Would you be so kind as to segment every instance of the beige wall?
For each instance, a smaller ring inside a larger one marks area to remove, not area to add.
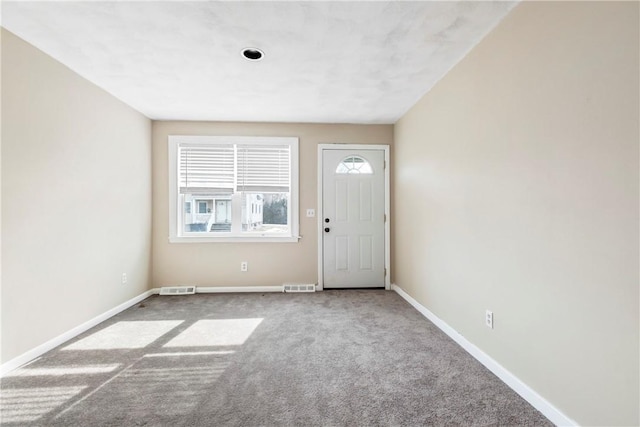
[[[2,29],[2,223],[2,363],[12,359],[147,290],[149,283],[151,203],[151,125],[149,120],[14,35]],[[128,284],[121,284],[121,273],[128,273]]]
[[[267,286],[280,285],[287,282],[302,283],[317,283],[317,218],[306,218],[305,213],[307,208],[317,208],[317,147],[318,143],[391,144],[393,139],[393,125],[335,125],[311,124],[243,123],[179,122],[153,122],[153,283],[156,287],[179,284],[194,284],[200,286]],[[179,135],[299,136],[300,196],[300,239],[298,243],[168,243],[168,179],[167,136]],[[249,261],[249,272],[240,273],[240,261]]]
[[[395,217],[395,283],[565,413],[582,425],[639,425],[639,239],[639,148],[639,58],[638,3],[574,2],[524,2],[515,10],[395,125]],[[484,326],[485,309],[494,311],[495,330]]]

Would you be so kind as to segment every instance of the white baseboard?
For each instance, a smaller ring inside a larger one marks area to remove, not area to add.
[[[579,426],[576,422],[567,416],[501,365],[465,338],[454,329],[418,302],[397,285],[393,284],[391,289],[396,292],[424,316],[445,333],[476,359],[492,372],[506,384],[555,424],[559,426]]]
[[[255,293],[266,292],[283,292],[283,286],[281,285],[279,286],[250,286],[228,287],[196,287],[196,293],[228,293],[251,292]]]
[[[17,368],[29,362],[60,345],[119,313],[143,300],[157,292],[157,290],[149,290],[119,305],[96,317],[34,348],[4,363],[0,367],[0,377]]]

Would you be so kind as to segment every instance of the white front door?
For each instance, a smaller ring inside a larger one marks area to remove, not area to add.
[[[385,153],[384,149],[346,149],[322,149],[322,246],[323,280],[324,288],[350,288],[385,287]]]
[[[215,219],[215,223],[219,224],[224,223],[231,223],[231,204],[230,200],[216,200]]]

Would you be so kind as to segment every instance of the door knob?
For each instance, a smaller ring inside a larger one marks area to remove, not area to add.
[[[325,233],[326,232],[329,232],[331,230],[329,229],[331,228],[328,227],[324,228]]]

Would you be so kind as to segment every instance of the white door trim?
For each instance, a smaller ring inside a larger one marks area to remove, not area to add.
[[[317,208],[318,263],[318,281],[317,290],[324,290],[323,263],[323,203],[323,150],[342,150],[346,151],[355,150],[383,150],[385,166],[384,171],[384,191],[385,195],[384,206],[385,216],[386,220],[384,224],[385,248],[385,290],[391,290],[390,233],[390,190],[389,173],[390,167],[389,156],[390,146],[388,145],[326,143],[328,144],[318,144],[318,150],[317,154],[318,158],[317,197],[318,197]]]

